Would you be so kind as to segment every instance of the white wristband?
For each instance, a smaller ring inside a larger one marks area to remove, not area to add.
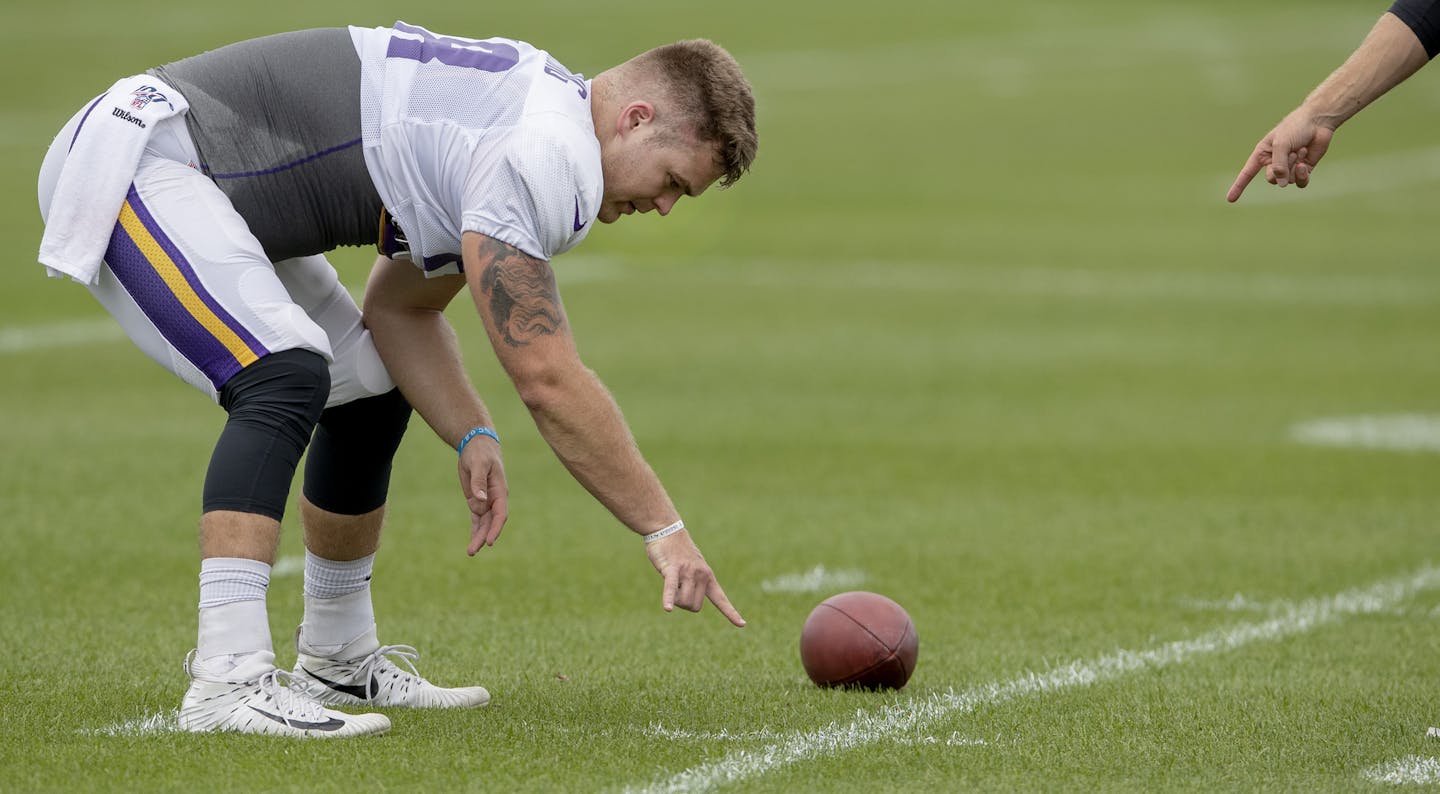
[[[676,522],[658,531],[644,536],[644,542],[647,544],[654,542],[685,529],[684,520],[677,520]]]

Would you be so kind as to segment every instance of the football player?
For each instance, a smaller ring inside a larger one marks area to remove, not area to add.
[[[198,645],[185,662],[192,680],[178,717],[183,729],[335,737],[381,733],[391,726],[384,714],[348,714],[332,706],[475,707],[491,698],[483,686],[441,688],[418,675],[413,647],[379,643],[369,589],[394,455],[413,408],[458,455],[459,486],[471,514],[468,554],[495,543],[507,519],[507,486],[498,431],[462,367],[459,344],[442,311],[462,291],[472,298],[494,351],[549,445],[574,477],[635,534],[662,578],[662,608],[698,611],[708,598],[736,627],[744,625],[635,442],[612,396],[578,356],[549,261],[581,242],[594,226],[634,213],[668,214],[681,198],[731,184],[750,168],[757,148],[752,91],[732,56],[711,41],[693,40],[657,47],[588,80],[524,41],[441,36],[402,22],[391,27],[306,30],[240,42],[121,80],[80,109],[54,140],[40,172],[40,205],[47,224],[39,258],[51,274],[82,281],[148,356],[217,402],[229,414],[209,462],[203,490]],[[304,610],[293,671],[277,670],[264,602],[290,482],[309,446],[300,505],[305,544]],[[341,245],[377,245],[380,253],[366,286],[363,317],[323,254]]]

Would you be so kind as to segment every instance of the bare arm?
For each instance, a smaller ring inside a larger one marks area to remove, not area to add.
[[[468,231],[461,240],[466,278],[495,353],[514,384],[543,437],[571,474],[620,521],[638,534],[651,534],[677,521],[680,516],[657,476],[642,456],[616,402],[597,376],[581,362],[563,310],[550,264],[529,256],[508,244]],[[651,560],[666,581],[662,602],[667,611],[675,605],[697,612],[707,596],[735,625],[744,625],[687,532],[682,531],[645,546]]]
[[[641,535],[656,531],[679,519],[677,511],[654,473],[641,455],[617,404],[595,374],[581,362],[568,326],[550,265],[499,241],[477,234],[467,235],[463,247],[471,292],[497,355],[548,444],[573,476],[624,524]]]
[[[1387,12],[1379,20],[1357,50],[1333,73],[1310,93],[1301,106],[1287,116],[1259,142],[1227,193],[1227,201],[1237,201],[1251,180],[1264,168],[1268,182],[1283,187],[1293,181],[1300,189],[1308,186],[1311,173],[1325,152],[1337,128],[1365,107],[1413,74],[1428,62],[1428,55],[1413,31],[1395,15]]]
[[[382,359],[402,393],[442,440],[454,448],[469,430],[478,426],[492,427],[490,416],[465,372],[458,342],[442,310],[465,284],[463,276],[445,276],[427,279],[414,265],[381,256],[373,268],[365,291],[364,317]],[[481,547],[494,544],[506,522],[508,492],[498,443],[481,435],[467,444],[457,463],[462,488],[472,515],[471,538],[467,552],[473,556]]]

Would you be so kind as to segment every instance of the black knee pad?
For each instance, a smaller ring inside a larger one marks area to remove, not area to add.
[[[307,457],[303,490],[306,498],[318,508],[341,515],[362,515],[383,506],[386,502],[393,458],[405,432],[412,409],[398,389],[382,394],[325,409],[319,421]]]
[[[211,459],[204,486],[203,511],[228,510],[262,515],[281,520],[296,467],[328,398],[331,384],[326,360],[317,353],[299,348],[266,355],[229,379],[220,391],[220,405],[230,414]]]

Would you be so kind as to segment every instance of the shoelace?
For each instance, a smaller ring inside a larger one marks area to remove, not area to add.
[[[277,709],[287,713],[280,716],[288,718],[292,716],[302,719],[314,719],[324,714],[324,707],[313,699],[307,692],[304,682],[288,671],[273,668],[256,679],[254,685],[272,696]],[[184,659],[182,666],[187,675],[193,676],[192,667],[197,655],[197,650],[191,650]],[[229,683],[250,686],[250,681],[232,681]],[[303,712],[299,714],[290,714],[296,710]],[[296,709],[297,705],[305,708]]]
[[[315,720],[324,713],[324,707],[309,696],[302,681],[288,671],[276,668],[262,675],[258,680],[258,687],[273,697],[277,709],[283,712],[282,717],[294,717],[305,720]]]
[[[357,667],[358,680],[364,680],[373,676],[378,679],[385,670],[381,663],[388,662],[387,657],[393,656],[398,658],[408,666],[413,677],[421,678],[414,663],[419,657],[418,651],[414,647],[406,645],[387,645],[379,648],[367,657]],[[398,668],[394,663],[390,662],[390,666]]]

